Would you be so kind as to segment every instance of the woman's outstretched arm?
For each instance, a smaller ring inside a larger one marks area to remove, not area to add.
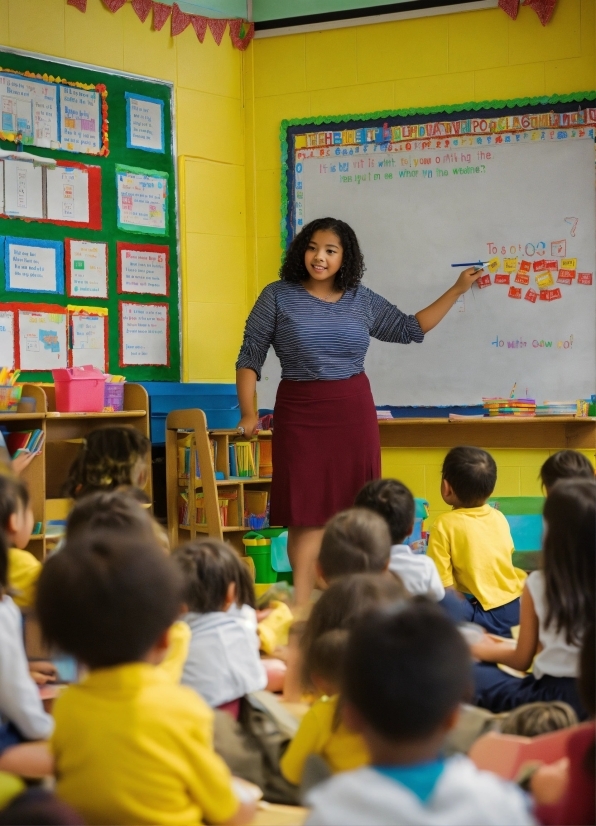
[[[459,297],[469,290],[477,279],[483,274],[483,270],[471,267],[461,273],[456,283],[432,304],[416,313],[416,317],[422,330],[425,334],[437,326],[454,304]]]

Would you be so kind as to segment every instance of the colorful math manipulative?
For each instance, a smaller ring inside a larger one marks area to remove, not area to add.
[[[510,285],[510,273],[495,273],[494,284],[503,284]]]
[[[522,292],[521,288],[510,286],[508,293],[509,298],[520,299],[522,298]]]

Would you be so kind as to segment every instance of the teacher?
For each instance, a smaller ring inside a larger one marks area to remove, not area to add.
[[[288,552],[293,571],[296,604],[306,604],[315,581],[315,566],[325,522],[337,512],[352,506],[357,492],[369,481],[380,476],[380,439],[376,411],[364,363],[371,336],[382,341],[406,344],[423,342],[424,335],[437,325],[457,300],[483,272],[472,267],[463,271],[454,285],[432,304],[413,315],[406,315],[384,298],[361,284],[365,263],[354,231],[344,221],[325,217],[308,223],[290,244],[280,270],[280,280],[264,287],[249,316],[237,364],[237,388],[241,413],[238,431],[250,438],[256,430],[257,418],[254,408],[254,394],[269,347],[273,346],[283,369],[274,409],[273,458],[270,523],[288,527]]]

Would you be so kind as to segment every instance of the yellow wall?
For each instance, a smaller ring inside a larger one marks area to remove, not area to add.
[[[499,8],[258,40],[245,57],[245,87],[254,94],[246,119],[247,197],[249,234],[248,287],[249,306],[263,286],[275,279],[280,261],[280,159],[279,126],[281,119],[325,115],[365,113],[383,109],[419,107],[590,90],[596,89],[594,0],[559,0],[552,21],[543,28],[532,9],[521,7],[516,22],[509,19]],[[383,451],[383,474],[400,477],[419,496],[429,498],[432,517],[445,508],[439,494],[440,468],[445,450],[387,449]],[[539,495],[538,471],[549,450],[493,450],[499,468],[498,495]]]
[[[181,225],[182,243],[188,254],[188,266],[183,275],[182,303],[184,350],[184,378],[191,381],[230,381],[246,312],[246,241],[242,54],[233,48],[227,33],[218,48],[208,31],[203,44],[199,44],[192,28],[172,39],[168,23],[159,33],[151,30],[151,17],[142,25],[129,4],[113,15],[100,0],[89,0],[86,14],[66,5],[66,0],[0,0],[0,45],[27,50],[167,80],[175,84],[177,135],[181,174],[180,201],[186,205],[185,220]]]

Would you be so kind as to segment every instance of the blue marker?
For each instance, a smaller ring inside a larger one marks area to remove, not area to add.
[[[471,267],[469,266],[483,267],[489,264],[491,261],[477,261],[475,262],[468,262],[452,264],[451,267]]]

